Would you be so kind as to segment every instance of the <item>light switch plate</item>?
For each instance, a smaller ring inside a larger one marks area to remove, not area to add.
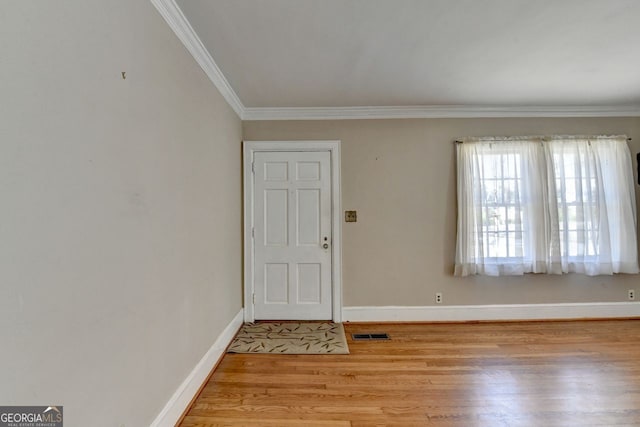
[[[345,211],[345,222],[357,222],[357,212],[355,211]]]

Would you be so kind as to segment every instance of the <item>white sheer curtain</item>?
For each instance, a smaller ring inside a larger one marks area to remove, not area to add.
[[[561,248],[562,271],[583,273],[589,275],[600,275],[618,273],[638,273],[635,195],[631,159],[625,137],[557,137],[545,143],[551,158],[556,185],[550,188],[555,192],[552,198],[556,200],[559,219],[559,232]]]
[[[523,137],[519,138],[472,138],[457,146],[458,184],[458,227],[455,274],[515,275],[531,272],[555,274],[577,272],[589,274],[638,273],[634,183],[626,137]]]

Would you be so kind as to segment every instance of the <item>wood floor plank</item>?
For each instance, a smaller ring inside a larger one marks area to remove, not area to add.
[[[182,421],[182,427],[241,426],[315,426],[319,427],[414,426],[510,426],[640,426],[640,319],[598,321],[419,324],[345,324],[351,355],[292,355],[226,354],[216,370]],[[352,341],[349,335],[353,333],[387,332],[392,338],[388,341]]]

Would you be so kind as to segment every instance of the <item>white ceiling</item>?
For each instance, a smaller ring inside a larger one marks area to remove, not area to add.
[[[640,0],[175,0],[244,108],[304,107],[308,108],[392,106],[557,107],[640,106]]]

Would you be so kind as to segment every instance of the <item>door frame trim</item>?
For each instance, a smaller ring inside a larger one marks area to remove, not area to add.
[[[325,141],[301,140],[299,141],[243,141],[243,213],[244,217],[243,240],[243,252],[244,276],[243,280],[244,302],[244,322],[251,322],[255,321],[253,300],[254,288],[254,240],[252,236],[252,230],[254,226],[253,210],[254,184],[252,166],[255,152],[293,151],[308,152],[330,152],[332,202],[332,216],[331,220],[332,228],[332,321],[337,322],[342,322],[342,257],[341,186],[341,141],[337,140]]]

